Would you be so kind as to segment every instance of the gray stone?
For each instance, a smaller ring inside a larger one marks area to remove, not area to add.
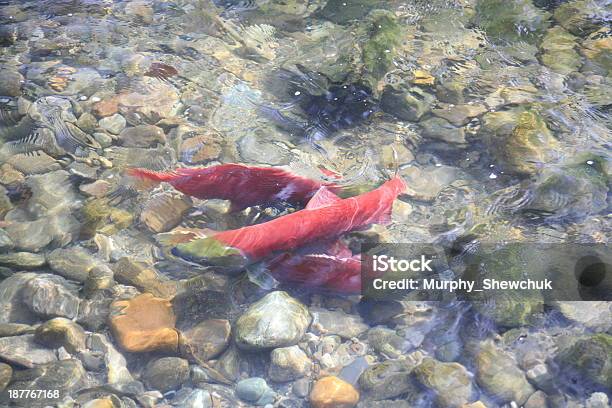
[[[163,392],[179,389],[184,382],[189,379],[189,364],[187,360],[176,357],[165,357],[153,361],[148,364],[143,373],[143,379],[145,383],[149,388]]]
[[[365,370],[359,379],[359,383],[366,397],[372,400],[383,400],[390,399],[403,394],[410,396],[421,393],[421,391],[411,375],[413,371],[420,361],[410,358],[403,360],[389,360],[374,365]]]
[[[101,132],[96,132],[92,134],[97,143],[99,143],[102,148],[110,147],[113,143],[113,139],[109,134]]]
[[[297,346],[292,346],[290,347],[280,348],[274,349],[271,353],[271,361],[269,371],[268,373],[271,380],[277,382],[285,382],[297,379],[305,376],[309,374],[311,369],[312,363],[306,354]]]
[[[36,315],[32,313],[23,301],[23,294],[26,283],[38,275],[34,273],[17,273],[0,282],[0,323],[32,323],[37,320]]]
[[[465,406],[471,399],[473,392],[471,381],[471,376],[465,367],[457,363],[443,363],[431,358],[425,358],[421,364],[414,370],[416,377],[422,385],[430,389],[436,394],[439,406],[454,408],[459,408]]]
[[[253,377],[238,382],[235,389],[236,395],[241,399],[259,406],[264,406],[273,402],[276,396],[275,392],[269,387],[263,378]]]
[[[612,302],[598,301],[559,301],[554,303],[554,307],[560,311],[567,319],[574,321],[594,330],[605,332],[612,329]]]
[[[94,115],[88,112],[84,112],[79,118],[76,124],[83,132],[90,133],[94,131],[97,126],[97,120]]]
[[[102,355],[106,369],[106,382],[110,384],[124,384],[132,382],[134,380],[127,367],[127,363],[124,357],[114,346],[104,334],[94,333],[89,340],[91,350]]]
[[[204,390],[200,389],[193,390],[189,395],[184,401],[182,407],[189,408],[213,408],[213,402],[212,397],[209,391]]]
[[[14,323],[0,323],[0,337],[4,337],[17,336],[23,334],[30,334],[34,332],[37,327],[26,324]]]
[[[123,146],[130,147],[154,147],[158,144],[165,144],[166,138],[163,130],[157,126],[151,125],[137,125],[139,126],[125,128],[119,135],[118,139]]]
[[[443,189],[458,179],[461,175],[459,169],[448,166],[432,166],[424,168],[420,168],[415,166],[410,166],[400,172],[408,186],[406,191],[406,195],[417,200],[424,201],[433,201]]]
[[[67,282],[59,276],[43,274],[36,277],[28,281],[24,290],[24,300],[29,308],[34,312],[42,316],[49,317],[66,317],[72,319],[76,317],[79,309],[80,299],[67,288]]]
[[[546,407],[548,406],[547,401],[547,396],[543,391],[537,390],[539,391],[534,392],[528,399],[524,405],[524,408],[537,408]]]
[[[240,348],[251,350],[290,346],[296,344],[305,333],[311,322],[311,317],[306,307],[283,291],[276,291],[270,293],[252,305],[236,322],[236,343]]]
[[[510,355],[497,346],[491,341],[486,341],[481,344],[475,359],[476,369],[476,376],[478,384],[489,393],[498,397],[501,401],[508,402],[514,401],[520,405],[524,404],[530,396],[535,390],[528,382],[525,375],[511,355]]]
[[[11,380],[13,371],[10,365],[2,363],[0,363],[0,393],[4,390]]]
[[[221,319],[212,319],[203,321],[188,329],[180,332],[179,343],[179,349],[182,356],[188,359],[192,359],[196,362],[209,360],[218,356],[226,349],[230,341],[231,327],[229,321]]]
[[[464,129],[454,126],[445,119],[434,117],[421,122],[420,123],[423,129],[422,133],[425,138],[443,141],[445,142],[457,144],[465,144],[466,142]]]
[[[91,269],[100,263],[88,251],[81,247],[76,246],[76,247],[56,249],[48,254],[47,260],[51,269],[58,274],[68,279],[80,282],[85,282]]]
[[[0,71],[2,71],[2,75],[0,75],[0,96],[8,96],[15,97],[21,95],[21,88],[23,84],[24,79],[22,75],[15,69],[5,66],[0,67]]]
[[[348,314],[340,310],[330,310],[319,308],[311,308],[310,312],[312,316],[312,328],[319,331],[320,334],[329,335],[338,335],[346,339],[357,337],[368,330],[369,326],[363,322],[362,318],[358,315]]]
[[[403,337],[399,336],[396,331],[385,327],[374,327],[368,333],[368,342],[374,350],[390,358],[398,358],[412,348],[412,343],[407,340]]]
[[[45,265],[46,261],[45,256],[40,254],[33,253],[27,252],[13,252],[6,254],[0,254],[0,265],[5,265],[17,269],[23,269],[27,270],[36,269],[41,267]]]
[[[601,392],[595,392],[587,399],[585,407],[588,408],[609,408],[609,398],[605,393]]]
[[[100,127],[105,130],[112,134],[118,135],[125,128],[127,123],[125,118],[119,114],[114,114],[114,115],[100,119],[99,124]]]
[[[8,390],[18,390],[22,389],[41,390],[58,390],[60,398],[43,398],[35,400],[36,405],[32,404],[33,400],[29,399],[13,400],[13,402],[20,406],[25,406],[29,408],[36,407],[55,406],[60,399],[73,394],[77,390],[84,387],[86,380],[86,372],[79,360],[72,359],[57,361],[19,372],[19,378],[14,378],[13,382],[9,385]]]
[[[381,108],[386,112],[393,115],[402,120],[416,122],[429,110],[434,99],[432,95],[417,87],[406,89],[397,90],[391,87],[387,87],[383,92],[381,99]]]
[[[36,365],[52,362],[57,360],[56,354],[52,350],[41,347],[35,343],[33,334],[27,334],[25,335],[0,338],[0,358],[10,363],[30,368]]]

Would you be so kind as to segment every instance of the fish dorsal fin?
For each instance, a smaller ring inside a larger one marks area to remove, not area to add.
[[[314,209],[324,207],[332,204],[342,199],[336,195],[327,188],[323,186],[319,188],[319,189],[311,199],[308,203],[305,208],[308,209]]]

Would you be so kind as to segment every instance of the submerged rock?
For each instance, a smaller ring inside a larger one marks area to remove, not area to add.
[[[0,254],[0,265],[2,265],[21,270],[22,269],[28,270],[32,269],[36,269],[41,267],[46,264],[46,260],[44,255],[26,252],[14,252],[6,254]]]
[[[270,404],[274,401],[276,394],[267,384],[263,378],[255,377],[247,379],[238,382],[235,389],[236,395],[242,400],[253,403],[255,405],[262,406]]]
[[[309,398],[313,408],[353,408],[358,402],[360,397],[358,392],[354,386],[335,376],[328,376],[320,379],[314,384]]]
[[[573,34],[577,36],[585,36],[600,28],[604,23],[606,12],[596,1],[590,0],[574,0],[565,2],[555,9],[554,14],[554,18],[560,25]]]
[[[538,8],[529,0],[480,0],[476,6],[476,23],[486,31],[492,38],[510,41],[525,41],[533,43],[537,41],[542,32],[548,27],[549,23],[550,13]]]
[[[370,36],[363,46],[363,59],[365,70],[365,77],[372,89],[376,89],[377,83],[387,72],[393,68],[393,62],[398,52],[398,48],[402,41],[402,26],[397,20],[396,16],[392,12],[384,10],[375,10],[366,16],[365,20],[361,29],[364,30],[364,34]]]
[[[420,362],[419,359],[408,358],[404,360],[389,360],[374,365],[366,369],[359,379],[359,383],[363,391],[366,398],[373,400],[384,400],[393,398],[404,394],[408,395],[408,399],[419,393],[418,386],[412,375],[413,371]]]
[[[175,327],[176,320],[170,303],[167,299],[156,298],[150,294],[143,294],[128,300],[115,301],[111,306],[110,326],[117,341],[121,347],[127,351],[134,352],[157,351],[169,351],[176,352],[178,348],[178,333]]]
[[[572,370],[585,378],[590,382],[602,387],[608,387],[612,382],[612,336],[608,334],[602,333],[582,337],[571,346],[560,352],[556,359],[564,368]]]
[[[205,362],[218,356],[226,349],[230,342],[231,328],[229,321],[222,319],[209,319],[201,322],[186,330],[180,331],[179,348],[181,355],[196,362],[203,361]]]
[[[252,305],[236,322],[236,344],[243,349],[252,350],[291,346],[297,343],[304,334],[311,321],[311,317],[306,307],[283,291],[276,291],[270,293]]]
[[[43,398],[34,400],[36,405],[32,404],[32,400],[25,399],[15,400],[20,406],[33,407],[42,407],[57,403],[61,399],[65,396],[72,394],[87,384],[86,372],[79,360],[71,359],[67,359],[31,368],[20,373],[19,379],[16,378],[10,385],[7,390],[21,390],[25,389],[36,390],[59,390],[57,394],[52,392],[47,395],[51,398]],[[58,394],[58,398],[53,396]]]
[[[339,310],[332,311],[320,308],[311,308],[310,312],[313,318],[312,323],[312,327],[317,330],[326,335],[339,335],[346,339],[354,338],[367,331],[368,327],[358,315],[351,315]]]
[[[311,369],[312,363],[306,354],[297,346],[290,346],[292,347],[276,348],[271,353],[271,363],[268,373],[271,380],[277,382],[282,382],[291,381],[305,376],[309,374]]]
[[[128,147],[154,147],[159,144],[165,144],[166,138],[163,130],[157,126],[149,125],[137,125],[139,126],[125,128],[118,136],[121,145]]]
[[[518,366],[516,362],[511,355],[507,353],[497,346],[491,341],[487,341],[480,344],[475,358],[476,370],[476,377],[479,385],[490,394],[502,401],[507,403],[514,401],[520,405],[524,404],[527,400],[535,391],[526,378],[524,373]]]
[[[17,273],[1,281],[0,282],[0,323],[34,323],[37,319],[36,315],[25,305],[23,295],[27,282],[35,278],[38,274],[22,272],[23,273]]]
[[[558,25],[548,30],[542,41],[540,48],[542,52],[541,59],[542,63],[558,73],[566,75],[579,69],[582,64],[579,54],[575,50],[577,45],[575,37]]]
[[[24,367],[31,368],[37,365],[49,363],[57,360],[57,356],[53,350],[41,347],[34,340],[35,334],[27,334],[25,335],[0,338],[0,358],[5,361]]]
[[[428,112],[435,99],[434,96],[417,87],[396,89],[390,86],[386,86],[381,96],[381,109],[386,112],[402,120],[415,122],[419,120],[424,114]]]
[[[10,383],[12,376],[13,371],[10,365],[2,363],[0,363],[0,393],[3,392],[7,385]]]
[[[73,354],[85,349],[86,345],[86,335],[83,329],[77,324],[66,318],[59,317],[47,321],[38,327],[35,332],[34,340],[38,343],[46,346],[50,348],[58,348],[63,347],[69,352]]]
[[[78,316],[77,315],[81,300],[67,287],[65,279],[55,275],[45,274],[40,274],[27,282],[23,294],[25,302],[33,312],[45,317],[66,317],[72,319]]]
[[[538,164],[550,162],[554,158],[558,143],[549,129],[544,119],[536,109],[515,108],[511,110],[487,113],[483,117],[483,124],[481,131],[490,149],[495,156],[499,160],[511,171],[519,173],[534,173],[538,168]]]
[[[438,405],[446,407],[462,407],[471,400],[474,391],[472,387],[470,373],[461,365],[457,363],[443,363],[431,358],[426,358],[414,371],[417,379],[426,387],[434,391],[437,397]]]
[[[127,363],[125,358],[115,347],[107,337],[105,334],[96,333],[91,335],[89,342],[89,348],[95,353],[102,356],[104,361],[106,376],[106,382],[110,384],[128,384],[134,380],[130,372],[127,367]]]
[[[164,357],[150,362],[146,367],[143,374],[143,379],[146,385],[151,389],[158,390],[162,392],[166,392],[171,390],[175,390],[181,387],[181,385],[189,379],[189,365],[187,360],[176,357]]]

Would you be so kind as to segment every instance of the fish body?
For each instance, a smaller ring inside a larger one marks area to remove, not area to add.
[[[362,264],[360,254],[354,255],[351,251],[342,241],[338,241],[311,246],[295,253],[286,252],[275,256],[264,263],[266,269],[278,282],[296,284],[306,288],[323,288],[330,291],[346,294],[357,293],[361,292],[361,268]]]
[[[281,201],[286,201],[293,204],[305,205],[324,184],[318,181],[290,173],[284,170],[270,167],[259,167],[236,164],[223,164],[204,168],[180,168],[170,172],[158,172],[137,168],[128,170],[129,175],[155,183],[166,182],[182,193],[201,199],[219,199],[230,200],[232,204],[231,211],[238,211],[251,206],[269,204]],[[327,184],[327,189],[336,190],[336,186]]]
[[[196,262],[205,261],[209,258],[206,252],[207,247],[206,242],[213,241],[222,245],[233,255],[241,254],[248,262],[255,262],[278,252],[290,252],[309,244],[330,240],[347,232],[363,228],[374,223],[387,223],[390,218],[393,202],[406,188],[405,182],[396,176],[376,189],[358,196],[342,199],[325,187],[320,188],[304,209],[264,223],[218,233],[209,238],[197,239],[187,243],[180,244],[173,249],[173,254]]]

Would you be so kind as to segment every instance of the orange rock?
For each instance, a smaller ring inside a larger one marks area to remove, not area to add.
[[[488,408],[480,401],[476,401],[476,402],[468,404],[463,405],[462,408]]]
[[[176,319],[169,300],[155,297],[151,294],[146,293],[128,300],[116,301],[111,304],[111,311],[110,326],[117,341],[122,348],[130,352],[142,352],[162,350],[176,352],[178,348],[178,332],[175,328]]]
[[[109,98],[111,99],[106,99],[96,103],[93,105],[92,110],[93,114],[100,118],[114,115],[114,114],[118,113],[118,102],[117,98]]]
[[[328,376],[318,380],[314,385],[310,395],[310,401],[313,408],[352,408],[359,402],[359,393],[351,384],[346,382],[335,376]]]

